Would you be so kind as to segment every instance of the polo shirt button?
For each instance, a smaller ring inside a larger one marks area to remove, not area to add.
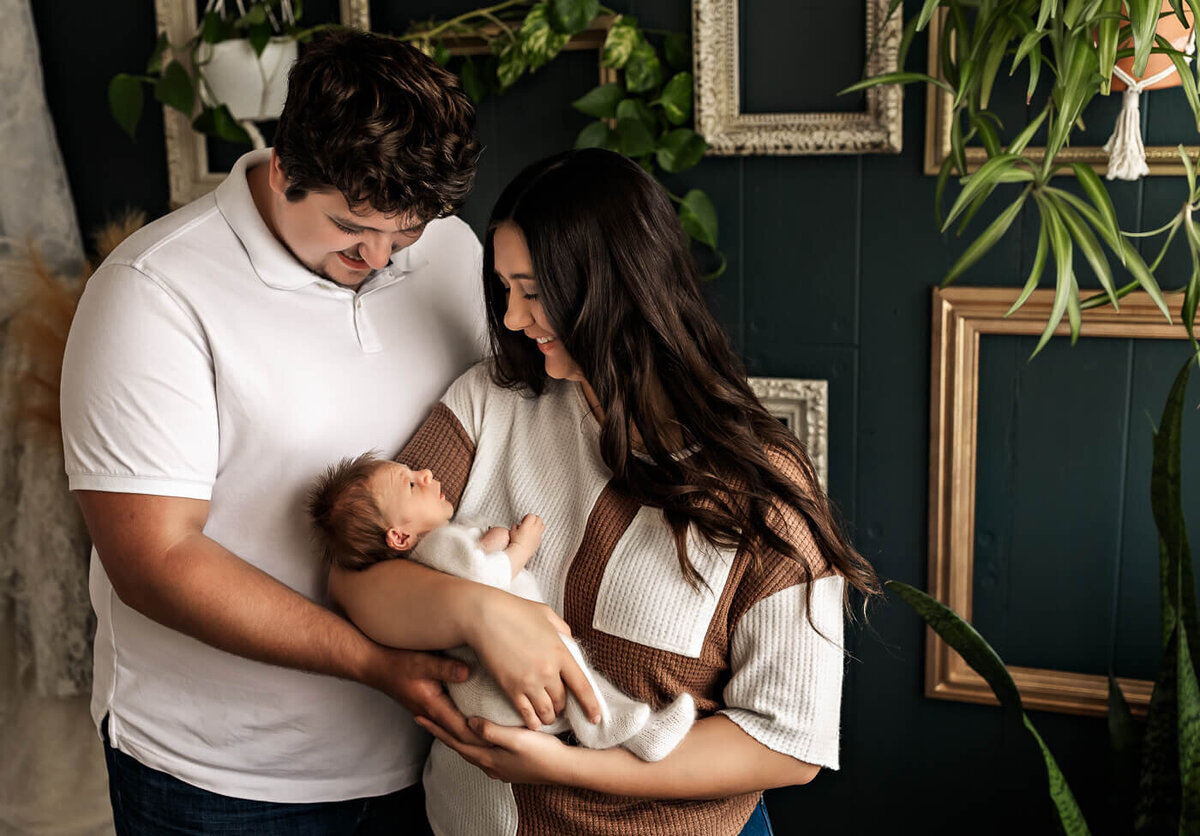
[[[358,300],[356,304],[356,307],[360,309],[362,308],[362,301],[360,300]]]

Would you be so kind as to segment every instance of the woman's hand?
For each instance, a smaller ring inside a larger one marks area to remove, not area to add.
[[[557,784],[570,783],[569,778],[576,761],[585,750],[568,746],[552,735],[517,727],[500,726],[480,718],[473,718],[467,722],[471,731],[483,741],[482,745],[461,740],[441,726],[423,717],[418,717],[417,722],[446,745],[483,771],[491,778],[513,783],[536,784],[553,783]]]
[[[473,607],[467,643],[474,649],[483,665],[491,673],[531,730],[552,722],[565,707],[568,689],[575,695],[586,715],[597,722],[600,716],[599,704],[585,675],[561,639],[560,634],[570,636],[570,627],[550,607],[486,587],[479,587],[479,596]]]

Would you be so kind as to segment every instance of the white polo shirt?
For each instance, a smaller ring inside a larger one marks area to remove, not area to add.
[[[62,415],[66,464],[71,489],[188,497],[211,501],[204,534],[313,601],[325,602],[325,576],[314,548],[303,500],[315,477],[332,462],[373,449],[394,456],[453,379],[480,357],[484,339],[480,244],[468,226],[456,217],[431,222],[419,241],[398,253],[356,293],[310,273],[272,235],[256,210],[246,180],[247,168],[268,162],[268,151],[246,154],[216,191],[147,226],[122,244],[91,277],[72,325],[62,374]],[[428,740],[398,703],[360,684],[259,663],[212,648],[146,618],[119,601],[93,549],[90,594],[98,617],[92,714],[96,721],[109,714],[111,741],[121,752],[194,785],[230,796],[279,802],[340,800],[390,792],[418,781]]]

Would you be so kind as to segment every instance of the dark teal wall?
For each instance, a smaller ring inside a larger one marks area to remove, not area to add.
[[[936,232],[932,214],[933,180],[921,173],[925,91],[907,89],[903,154],[897,156],[710,158],[671,184],[677,189],[703,186],[717,204],[728,273],[707,287],[712,307],[757,375],[824,378],[830,381],[830,489],[862,550],[885,576],[924,586],[926,566],[930,291],[965,244]],[[1149,429],[1183,354],[1180,345],[1091,340],[1071,350],[1056,344],[1030,365],[1028,339],[993,337],[983,342],[976,595],[979,624],[1014,662],[1149,676],[1157,661],[1156,547],[1148,510]],[[876,607],[869,628],[852,639],[843,718],[843,768],[807,786],[768,794],[778,833],[1051,833],[1039,757],[1025,732],[1004,727],[997,709],[923,698],[923,626],[901,604]],[[113,72],[138,71],[155,38],[152,0],[103,4],[40,0],[34,3],[48,92],[84,231],[131,204],[161,214],[167,203],[161,113],[149,105],[136,145],[123,136],[107,114],[105,87]],[[480,132],[487,147],[475,195],[463,213],[478,230],[501,187],[525,163],[568,146],[587,119],[564,105],[596,83],[595,55],[570,54],[480,109]],[[1109,807],[1111,773],[1104,720],[1034,713],[1098,834],[1124,829]],[[1160,178],[1116,187],[1117,210],[1126,228],[1157,226],[1184,200],[1179,179]],[[1019,285],[1033,255],[1028,220],[965,279],[972,285]],[[1194,138],[1178,93],[1156,93],[1142,102],[1152,143]],[[862,20],[855,3],[827,3],[794,36],[810,45],[803,58],[862,49],[854,36],[845,44],[822,36],[824,21],[840,9]],[[631,0],[617,5],[656,29],[690,30],[690,4],[684,0]],[[462,0],[397,4],[375,0],[375,28],[396,31],[409,19],[474,7]],[[771,97],[829,99],[829,91],[787,69],[783,53],[755,71],[779,67]],[[1186,411],[1185,495],[1200,506],[1200,412]],[[762,0],[760,14],[784,10],[795,19],[795,3]],[[913,66],[924,66],[923,43],[914,49]],[[1099,118],[1088,129],[1104,140]]]

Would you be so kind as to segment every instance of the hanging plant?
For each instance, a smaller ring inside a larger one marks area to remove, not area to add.
[[[303,28],[298,25],[302,10],[301,0],[233,0],[233,8],[226,9],[225,0],[209,0],[195,34],[183,44],[171,44],[165,33],[161,33],[142,75],[119,73],[109,82],[108,95],[111,113],[120,126],[134,139],[144,106],[144,89],[151,86],[156,100],[185,114],[197,132],[232,142],[262,146],[262,139],[252,121],[277,117],[282,108],[288,70],[296,56],[298,43],[306,42],[318,31],[333,28],[327,25]]]

